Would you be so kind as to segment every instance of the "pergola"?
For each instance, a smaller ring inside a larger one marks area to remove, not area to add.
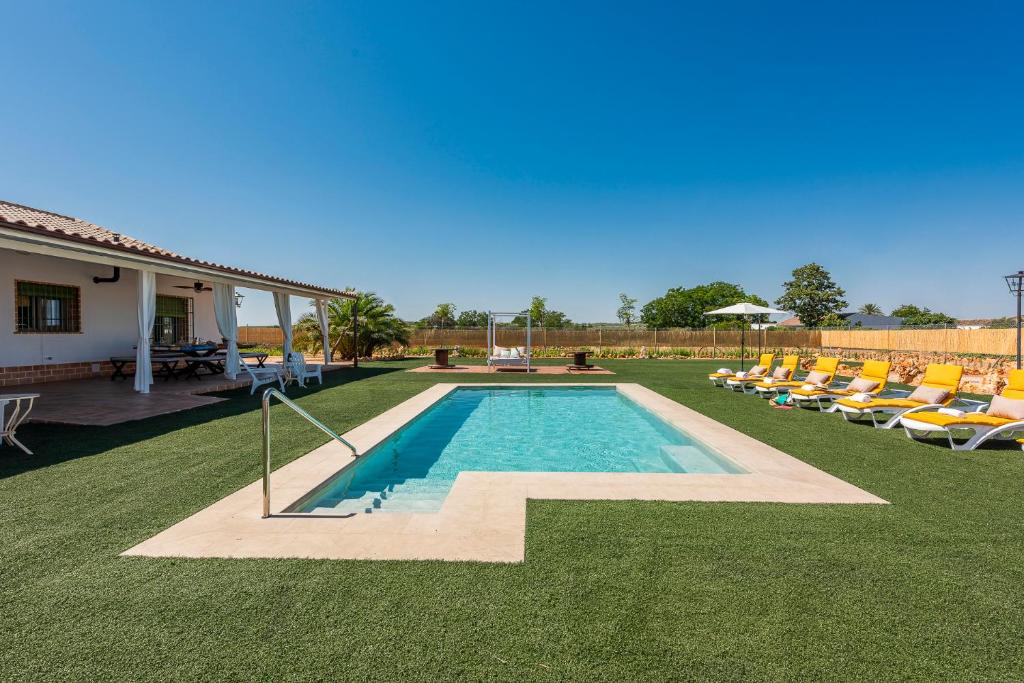
[[[123,268],[137,271],[136,317],[137,321],[135,390],[147,394],[153,381],[150,353],[150,341],[156,313],[156,276],[161,275],[184,278],[212,286],[214,312],[218,329],[225,342],[226,350],[225,375],[234,380],[239,370],[236,288],[243,287],[271,292],[284,338],[284,359],[288,360],[292,350],[292,326],[290,298],[296,296],[312,299],[319,319],[326,363],[331,361],[327,300],[338,297],[357,299],[352,291],[322,287],[183,256],[80,220],[13,204],[5,204],[5,214],[0,215],[0,249],[70,259],[113,268],[111,278],[93,278],[98,282],[117,282]],[[357,334],[357,321],[353,321],[353,334]]]

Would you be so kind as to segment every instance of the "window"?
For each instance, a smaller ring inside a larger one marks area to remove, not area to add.
[[[193,336],[193,298],[156,295],[156,312],[152,339],[154,344],[167,345],[189,342]]]
[[[34,282],[16,281],[16,333],[81,333],[80,292],[79,287]]]

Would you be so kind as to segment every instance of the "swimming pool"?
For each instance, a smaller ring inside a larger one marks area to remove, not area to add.
[[[290,511],[326,514],[439,511],[460,471],[514,472],[612,472],[734,474],[745,471],[702,443],[664,421],[612,387],[459,387],[329,480],[290,507]]]

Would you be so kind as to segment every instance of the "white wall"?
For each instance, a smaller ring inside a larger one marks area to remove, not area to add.
[[[117,355],[133,355],[137,337],[136,271],[122,268],[120,282],[93,284],[92,276],[110,277],[112,268],[89,263],[0,249],[0,367],[98,361]],[[15,280],[27,280],[80,287],[81,298],[81,334],[15,334]],[[194,302],[194,334],[201,339],[219,341],[221,337],[217,329],[213,308],[212,292],[197,293],[173,287],[178,284],[191,285],[192,280],[157,275],[157,289],[160,294],[192,297]]]

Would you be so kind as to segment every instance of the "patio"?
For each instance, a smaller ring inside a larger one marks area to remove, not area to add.
[[[228,400],[208,394],[251,386],[249,378],[231,380],[222,375],[214,376],[204,375],[202,380],[155,381],[148,394],[135,392],[131,381],[112,381],[106,377],[6,387],[4,393],[38,393],[40,397],[36,401],[28,422],[40,424],[64,424],[90,426],[107,426],[186,410]],[[335,363],[325,367],[324,372],[334,371],[344,367],[350,367],[352,363]],[[288,391],[296,386],[291,384]]]

